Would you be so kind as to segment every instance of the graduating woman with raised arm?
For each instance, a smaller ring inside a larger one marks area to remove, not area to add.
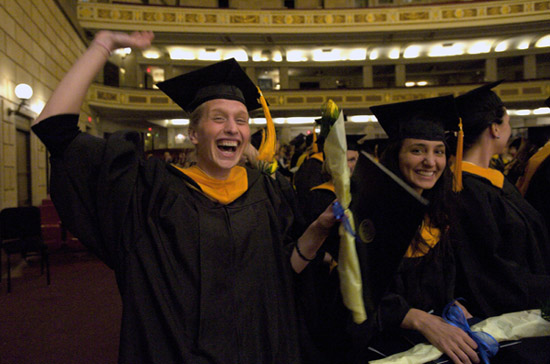
[[[301,257],[313,257],[336,219],[329,208],[303,232],[294,225],[294,202],[291,195],[283,192],[282,182],[258,170],[241,167],[237,165],[249,141],[249,112],[260,107],[258,89],[234,60],[223,61],[162,83],[158,86],[190,115],[189,139],[196,145],[197,165],[188,169],[181,169],[154,158],[142,160],[138,133],[118,132],[106,140],[81,133],[77,126],[79,112],[89,86],[113,50],[123,47],[147,48],[154,37],[149,31],[128,34],[103,31],[98,33],[88,49],[62,80],[32,128],[51,152],[52,175],[51,188],[52,198],[65,225],[89,248],[114,270],[123,304],[119,357],[121,363],[301,363],[293,287],[293,274],[304,269],[309,262]]]

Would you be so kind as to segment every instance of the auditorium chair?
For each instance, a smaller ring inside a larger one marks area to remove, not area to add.
[[[42,239],[40,208],[32,206],[30,207],[22,207],[6,208],[0,211],[0,253],[5,252],[7,256],[7,291],[11,293],[11,255],[16,254],[21,254],[23,258],[30,256],[40,256],[41,266],[41,275],[46,271],[47,284],[50,285],[50,275],[48,253],[48,248]],[[0,278],[2,269],[0,262]]]

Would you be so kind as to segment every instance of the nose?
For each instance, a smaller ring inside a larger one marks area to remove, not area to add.
[[[232,118],[228,118],[224,126],[224,131],[228,134],[236,134],[238,131],[237,124],[236,120]]]
[[[426,167],[427,166],[431,167],[435,165],[435,155],[432,153],[427,153],[424,158],[423,163]]]

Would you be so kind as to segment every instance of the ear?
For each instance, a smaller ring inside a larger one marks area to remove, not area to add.
[[[499,125],[496,123],[492,123],[490,127],[490,132],[492,137],[496,138],[500,138],[500,136]]]
[[[199,144],[198,143],[198,140],[196,131],[193,129],[189,129],[188,132],[189,136],[188,136],[190,141],[195,145]]]

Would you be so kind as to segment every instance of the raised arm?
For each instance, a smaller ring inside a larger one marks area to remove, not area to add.
[[[131,34],[107,31],[100,31],[96,35],[90,46],[71,68],[58,85],[44,108],[42,112],[34,122],[33,125],[53,115],[69,113],[78,114],[89,87],[98,72],[102,69],[110,55],[115,49],[128,47],[132,48],[143,49],[149,47],[154,37],[153,32],[135,32]]]

